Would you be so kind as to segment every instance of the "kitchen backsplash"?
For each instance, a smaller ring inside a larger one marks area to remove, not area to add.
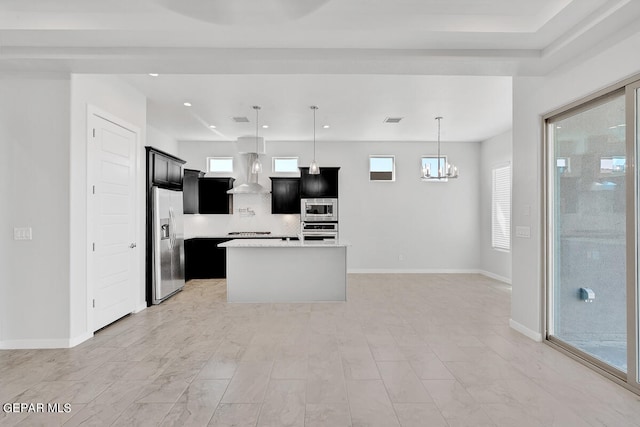
[[[287,215],[281,214],[271,214],[271,193],[265,194],[235,194],[233,202],[233,215],[213,215],[197,214],[184,216],[184,226],[185,238],[204,237],[216,237],[225,236],[230,232],[259,232],[270,231],[273,235],[296,236],[300,230],[300,216],[292,214]]]

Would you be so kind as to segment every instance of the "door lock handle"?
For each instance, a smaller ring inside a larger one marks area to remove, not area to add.
[[[134,248],[137,246],[136,243],[132,243],[128,246],[133,249]]]

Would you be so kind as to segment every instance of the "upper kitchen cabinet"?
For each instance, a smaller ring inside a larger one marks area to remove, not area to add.
[[[183,167],[184,161],[174,156],[151,147],[146,147],[147,153],[147,162],[148,180],[150,185],[155,185],[166,188],[182,188],[183,174]]]
[[[272,214],[300,214],[300,178],[294,177],[271,177],[272,185],[272,196],[271,200]]]
[[[188,169],[184,169],[183,188],[183,198],[184,214],[195,214],[199,213],[199,178],[204,177],[205,173],[198,170]]]
[[[199,213],[204,214],[231,214],[233,211],[233,196],[226,192],[233,188],[234,178],[222,178],[204,177],[198,179],[198,189]]]
[[[300,167],[301,174],[300,181],[300,198],[338,198],[338,177],[339,167],[320,167],[320,175],[309,175],[309,167]]]

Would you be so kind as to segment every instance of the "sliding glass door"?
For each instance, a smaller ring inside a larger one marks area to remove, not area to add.
[[[628,239],[627,256],[627,295],[628,329],[629,333],[628,346],[628,356],[629,366],[627,383],[640,394],[640,351],[639,347],[640,339],[640,317],[639,312],[640,302],[639,298],[640,280],[639,268],[640,264],[640,225],[640,174],[636,165],[637,161],[640,157],[640,81],[636,81],[626,86],[627,133],[626,138],[627,142],[628,164],[627,172],[632,178],[627,191],[627,198],[629,206],[627,220]]]
[[[625,93],[623,89],[547,119],[547,218],[548,246],[547,257],[549,290],[548,295],[548,339],[564,347],[622,379],[626,379],[628,369],[627,238],[627,216],[630,209],[627,199],[628,176],[627,171],[627,145]]]

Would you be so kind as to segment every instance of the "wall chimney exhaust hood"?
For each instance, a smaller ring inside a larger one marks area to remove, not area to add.
[[[251,143],[242,148],[239,143],[238,148],[240,150],[249,149],[246,147],[252,147],[251,151],[240,151],[240,156],[244,158],[243,161],[238,162],[238,170],[239,176],[246,175],[246,181],[243,182],[238,179],[236,182],[241,181],[240,185],[236,185],[233,189],[227,191],[228,194],[261,194],[270,193],[270,190],[264,187],[258,183],[258,173],[252,173],[252,166],[259,153],[255,153],[256,147],[256,141],[255,137],[249,137]],[[262,149],[262,153],[264,153],[264,140],[260,138],[259,139],[262,144],[258,147]],[[240,137],[238,140],[240,144]]]

